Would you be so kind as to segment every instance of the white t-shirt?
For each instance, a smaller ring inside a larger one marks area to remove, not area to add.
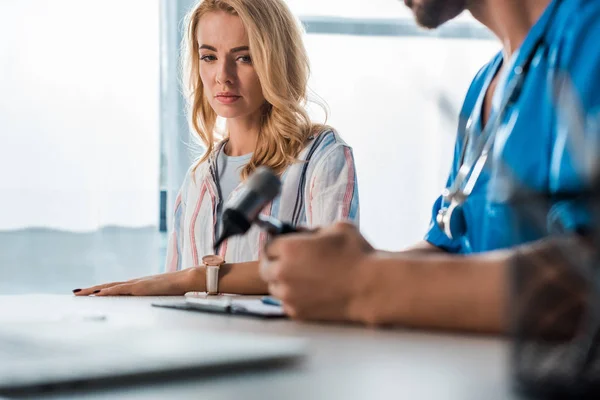
[[[217,159],[217,163],[218,183],[220,187],[223,204],[226,204],[230,197],[232,192],[241,184],[241,172],[250,160],[253,153],[246,154],[241,156],[231,156],[225,155],[224,146],[220,150]],[[221,225],[222,215],[217,215],[218,223],[217,221],[218,232],[220,235],[221,229]]]

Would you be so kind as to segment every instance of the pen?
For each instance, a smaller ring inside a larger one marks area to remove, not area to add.
[[[280,301],[277,299],[273,297],[267,296],[265,296],[261,298],[261,302],[266,305],[279,306],[281,306],[282,305]]]

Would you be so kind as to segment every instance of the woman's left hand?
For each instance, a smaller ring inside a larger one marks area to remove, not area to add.
[[[76,289],[72,292],[77,296],[117,296],[122,295],[139,296],[182,295],[190,291],[205,291],[205,274],[203,269],[199,268],[190,268],[184,270],[135,279],[123,282],[114,282],[95,286],[83,289]]]

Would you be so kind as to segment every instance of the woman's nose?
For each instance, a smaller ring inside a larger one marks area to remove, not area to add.
[[[217,83],[223,85],[227,84],[228,85],[233,85],[235,80],[235,75],[233,71],[233,67],[226,62],[224,62],[219,65],[219,68],[216,77]]]

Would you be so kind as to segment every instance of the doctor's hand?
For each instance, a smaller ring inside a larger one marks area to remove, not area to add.
[[[260,264],[261,276],[268,283],[270,293],[282,301],[286,313],[293,318],[307,320],[351,321],[359,322],[357,316],[352,311],[364,284],[363,271],[368,268],[368,256],[375,251],[363,237],[355,226],[349,223],[336,223],[335,225],[312,232],[304,232],[278,237],[268,244],[263,253]]]
[[[205,277],[204,269],[199,268],[190,268],[179,271],[166,273],[122,282],[114,282],[95,286],[83,289],[76,289],[72,292],[77,296],[86,296],[90,295],[99,296],[118,296],[122,295],[139,296],[182,295],[189,291],[194,291],[204,287]]]

